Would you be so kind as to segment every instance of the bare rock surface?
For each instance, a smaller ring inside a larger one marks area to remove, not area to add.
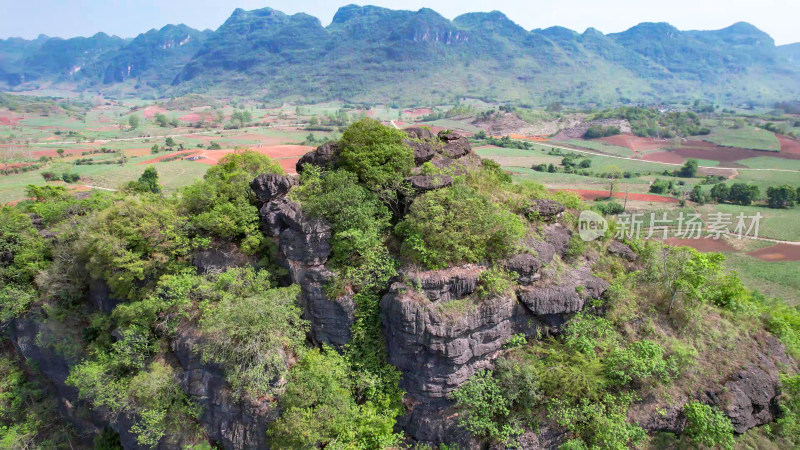
[[[787,355],[785,347],[773,336],[764,334],[758,337],[759,347],[750,358],[750,363],[742,369],[731,375],[722,388],[712,397],[718,400],[719,405],[725,414],[730,418],[736,432],[741,434],[754,427],[768,423],[777,418],[778,412],[777,398],[779,394],[779,373],[797,374],[796,363]]]
[[[182,324],[171,343],[171,349],[183,369],[180,379],[182,387],[187,394],[202,407],[202,415],[200,419],[208,436],[224,448],[252,449],[269,447],[266,432],[269,424],[277,419],[279,413],[273,402],[266,399],[255,400],[244,398],[236,398],[233,394],[222,369],[214,364],[203,362],[198,346],[203,338],[194,327],[188,324]]]
[[[406,179],[414,190],[419,193],[423,193],[429,191],[439,189],[453,185],[453,178],[448,175],[413,175],[406,178]]]
[[[467,265],[438,270],[423,270],[405,269],[381,300],[381,316],[386,336],[389,361],[402,371],[401,387],[406,391],[411,403],[406,415],[400,421],[402,427],[418,440],[435,443],[459,441],[463,431],[443,417],[450,406],[448,395],[478,370],[492,368],[506,341],[517,332],[530,337],[538,332],[556,330],[568,315],[582,309],[588,298],[599,298],[608,286],[604,281],[592,276],[585,267],[563,275],[571,280],[562,288],[556,280],[543,279],[535,282],[531,278],[542,267],[542,261],[532,254],[520,254],[509,259],[506,265],[529,281],[529,285],[504,294],[480,298],[477,293],[481,273],[487,268],[477,265]]]
[[[276,174],[267,173],[257,176],[251,183],[251,188],[260,202],[265,203],[277,198],[285,196],[289,191],[297,182],[295,178]]]
[[[638,259],[638,255],[627,245],[613,239],[609,244],[607,250],[609,253],[624,258],[629,261],[634,261]]]
[[[410,127],[404,129],[407,135],[411,138],[419,140],[433,140],[438,137],[432,132],[430,128],[424,127]]]
[[[439,139],[445,143],[442,152],[444,155],[453,159],[457,159],[463,157],[471,152],[471,146],[468,139],[464,136],[455,132],[440,131],[438,135]]]
[[[538,217],[547,220],[552,220],[560,216],[565,211],[565,207],[561,203],[548,199],[536,199],[530,201],[529,206],[524,211],[526,215]]]
[[[209,247],[196,252],[193,257],[192,262],[201,274],[218,273],[224,272],[231,268],[237,268],[257,264],[257,257],[253,255],[247,255],[240,250],[237,244],[229,241],[215,240]]]
[[[342,296],[338,298],[329,298],[325,292],[326,283],[333,277],[333,273],[325,267],[331,251],[330,243],[331,227],[327,222],[320,218],[307,217],[298,203],[288,200],[284,193],[263,204],[260,209],[263,230],[266,235],[274,238],[279,250],[278,255],[279,263],[288,269],[290,281],[301,286],[300,306],[303,310],[303,317],[310,321],[310,337],[313,342],[329,344],[340,347],[348,342],[351,334],[350,329],[354,319],[354,305],[351,296]]]
[[[557,253],[561,258],[565,255],[569,241],[572,235],[571,231],[559,223],[554,223],[546,227],[543,234],[545,238],[545,242],[552,245],[556,255]]]
[[[507,260],[505,265],[506,269],[517,274],[518,278],[517,282],[523,285],[529,285],[540,278],[539,270],[543,264],[541,260],[535,255],[527,253],[513,256]]]
[[[521,286],[518,290],[519,300],[523,303],[536,315],[546,315],[574,313],[582,310],[587,300],[600,298],[608,286],[607,282],[592,275],[589,269],[585,267],[579,268],[570,268],[556,279],[544,278],[535,282],[528,286]]]
[[[435,143],[430,141],[423,141],[408,139],[404,139],[402,142],[413,150],[414,159],[417,166],[431,160],[435,156],[437,148]]]
[[[297,173],[302,173],[304,165],[311,164],[327,168],[335,166],[338,161],[339,148],[337,143],[333,142],[328,142],[323,144],[313,151],[307,153],[300,158],[296,164],[296,169]]]

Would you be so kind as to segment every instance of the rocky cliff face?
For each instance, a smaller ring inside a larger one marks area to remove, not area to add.
[[[209,438],[223,448],[238,449],[261,449],[269,447],[266,434],[267,426],[276,419],[279,413],[270,399],[237,399],[232,393],[222,369],[212,364],[203,362],[197,349],[199,343],[203,338],[191,324],[184,324],[179,329],[170,346],[182,370],[180,378],[181,386],[188,395],[202,407],[203,411],[200,419]]]
[[[672,399],[668,405],[658,401],[651,395],[634,405],[629,414],[629,418],[637,422],[646,430],[680,433],[686,425],[686,418],[683,412],[683,406],[690,401],[698,401],[718,407],[731,421],[736,433],[743,433],[752,428],[766,424],[776,420],[778,414],[779,374],[796,374],[798,369],[796,362],[787,355],[785,347],[773,336],[760,331],[752,338],[746,350],[745,361],[741,368],[730,373],[715,374],[720,379],[709,385],[701,387],[691,395],[681,394]]]
[[[288,269],[291,282],[301,286],[301,297],[300,302],[304,316],[311,324],[310,338],[315,342],[341,346],[350,340],[350,328],[353,322],[354,304],[351,296],[343,296],[332,299],[325,294],[325,286],[334,274],[324,266],[330,254],[329,240],[331,236],[330,226],[324,220],[305,217],[299,204],[284,197],[294,183],[291,178],[267,173],[256,178],[251,185],[262,203],[260,211],[264,233],[274,239],[278,247],[279,263]]]
[[[59,348],[58,343],[68,343],[79,337],[74,334],[79,333],[85,325],[68,319],[64,322],[49,319],[45,311],[41,309],[35,309],[22,318],[15,320],[9,327],[11,341],[17,353],[23,357],[28,363],[37,367],[49,384],[48,388],[53,396],[57,399],[60,416],[76,430],[81,448],[91,448],[93,437],[108,425],[119,434],[122,445],[127,449],[139,448],[135,436],[130,431],[134,422],[132,418],[125,415],[117,416],[111,421],[103,409],[93,409],[79,398],[77,389],[66,384],[66,380],[69,375],[71,367],[78,363],[80,355],[75,354],[64,348]],[[180,442],[176,442],[177,448],[181,448]],[[169,448],[168,444],[157,448]],[[108,289],[100,285],[101,290]],[[100,307],[107,308],[107,304]]]
[[[552,262],[555,255],[564,253],[564,238],[569,239],[569,232],[558,224],[546,228],[544,238],[531,243],[530,252],[510,257],[506,267],[518,275],[518,287],[503,294],[481,298],[476,294],[485,266],[469,265],[434,271],[405,269],[381,300],[381,315],[385,331],[390,362],[403,372],[401,385],[409,399],[409,412],[401,421],[406,431],[419,440],[436,443],[457,441],[469,446],[468,436],[455,425],[454,418],[447,419],[450,406],[447,396],[478,370],[491,368],[495,359],[501,354],[504,343],[517,332],[531,337],[541,333],[557,333],[569,314],[580,311],[588,299],[601,297],[607,286],[606,282],[590,274],[588,262],[574,268],[564,265],[560,271],[541,270]]]

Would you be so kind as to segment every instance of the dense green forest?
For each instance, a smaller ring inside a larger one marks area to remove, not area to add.
[[[512,101],[543,105],[556,101],[576,105],[607,105],[691,101],[698,97],[726,105],[763,104],[797,99],[799,66],[792,45],[776,46],[771,36],[743,21],[715,31],[682,31],[667,23],[642,23],[620,33],[604,34],[592,27],[581,33],[561,27],[527,30],[498,11],[463,14],[451,20],[426,7],[416,11],[394,10],[371,6],[348,5],[339,9],[326,27],[317,18],[303,13],[289,15],[270,8],[247,11],[238,8],[215,30],[199,31],[183,25],[169,25],[126,39],[101,33],[89,37],[0,40],[0,83],[13,90],[37,89],[47,86],[96,91],[115,97],[157,98],[190,93],[251,97],[255,91],[262,101],[324,102],[334,100],[393,103],[411,106],[425,101],[443,105],[464,97],[503,102]]]
[[[600,239],[586,243],[576,234],[579,211],[593,208],[571,193],[551,192],[535,182],[514,182],[496,163],[478,158],[457,133],[404,132],[364,118],[347,127],[338,142],[326,144],[302,161],[298,179],[286,177],[279,164],[258,153],[243,150],[226,156],[200,180],[175,194],[162,194],[156,168],[149,167],[123,191],[73,195],[58,186],[29,187],[30,199],[0,210],[0,319],[5,331],[0,359],[0,448],[121,447],[206,448],[223,446],[204,395],[196,395],[186,373],[222,374],[226,405],[259,405],[256,413],[242,406],[241,417],[258,417],[266,427],[249,442],[267,442],[272,448],[477,448],[481,443],[524,448],[531,435],[557,434],[547,445],[567,449],[616,449],[636,446],[732,448],[736,443],[783,449],[800,445],[800,377],[795,373],[800,350],[800,310],[748,289],[734,272],[723,271],[724,256],[650,241],[614,241],[615,221]],[[413,373],[395,363],[392,300],[414,297],[452,331],[484,309],[508,300],[518,308],[532,272],[508,261],[546,257],[536,246],[551,239],[551,230],[563,230],[563,246],[540,271],[549,288],[568,287],[563,295],[587,300],[569,312],[540,314],[549,325],[509,334],[490,366],[471,367],[468,379],[442,397],[426,397],[414,389]],[[309,284],[291,282],[298,271],[310,273],[322,264],[292,253],[306,248],[324,253],[323,264],[330,273],[317,295],[351,306],[347,343],[322,339],[318,322],[326,318],[310,312]],[[735,415],[725,391],[740,369],[757,366],[774,376],[774,418],[748,422]],[[466,295],[433,301],[424,298],[431,287],[413,278],[460,268],[477,272],[475,286]],[[433,417],[468,433],[444,434],[439,441],[418,438],[407,424],[414,404],[429,402],[447,413]],[[615,111],[643,128],[692,135],[698,124],[690,113],[669,118],[669,123],[650,124],[641,111]],[[65,392],[23,354],[31,346],[46,350],[65,367]],[[243,262],[203,271],[198,255],[227,246]],[[68,415],[54,399],[71,389],[78,393]],[[33,343],[19,339],[32,321],[39,327]],[[660,428],[646,425],[662,417],[673,417],[677,426]],[[531,205],[561,206],[558,214]],[[187,347],[198,359],[186,364]],[[602,284],[604,295],[588,294]],[[593,282],[570,285],[576,277]]]

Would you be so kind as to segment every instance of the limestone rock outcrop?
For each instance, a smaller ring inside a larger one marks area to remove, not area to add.
[[[302,173],[304,165],[311,164],[327,168],[333,167],[338,160],[339,148],[338,144],[334,142],[327,142],[314,150],[303,155],[296,164],[296,170],[298,173]]]
[[[758,347],[749,359],[749,364],[745,367],[731,375],[722,388],[717,391],[712,399],[716,401],[724,413],[731,419],[734,429],[738,433],[743,433],[751,428],[771,422],[778,416],[779,374],[784,373],[791,374],[796,373],[798,369],[794,361],[787,355],[785,347],[772,335],[763,334],[757,337]]]
[[[251,182],[250,186],[257,198],[262,203],[266,203],[276,198],[285,196],[293,186],[297,184],[296,179],[292,177],[288,177],[276,174],[269,173],[259,175]]]
[[[287,189],[270,189],[277,194],[260,197],[269,199],[260,207],[263,233],[268,236],[274,238],[278,248],[278,262],[288,270],[291,283],[299,284],[301,288],[300,305],[303,310],[303,317],[310,321],[310,338],[317,343],[325,343],[340,347],[350,340],[350,328],[353,322],[354,304],[351,296],[346,295],[330,299],[325,292],[325,286],[334,274],[325,267],[330,254],[331,227],[324,219],[307,217],[299,204],[286,198]],[[269,186],[291,186],[292,181],[276,179],[270,176]],[[264,183],[257,183],[258,177],[252,184],[260,188]]]
[[[487,269],[479,265],[467,265],[438,270],[418,270],[406,267],[381,300],[381,316],[386,337],[389,361],[402,371],[401,387],[407,392],[410,406],[406,415],[401,421],[403,428],[419,440],[436,443],[466,439],[447,412],[451,406],[448,395],[478,370],[491,368],[495,359],[501,354],[504,343],[516,332],[531,336],[541,332],[556,332],[568,315],[581,309],[589,298],[599,298],[607,286],[606,282],[594,277],[585,266],[563,277],[572,279],[566,288],[550,286],[557,281],[546,278],[534,280],[544,262],[531,253],[512,256],[506,263],[507,268],[519,274],[520,286],[515,290],[482,298],[478,293],[481,274]],[[547,262],[553,259],[554,249]]]
[[[423,193],[429,191],[444,188],[452,185],[454,180],[450,175],[413,175],[406,178],[406,179],[414,190],[419,193]]]
[[[529,206],[524,211],[525,214],[531,216],[538,217],[545,220],[553,220],[561,215],[565,210],[564,205],[555,201],[548,199],[537,199],[530,201]]]
[[[258,399],[236,398],[232,393],[223,370],[214,364],[203,362],[198,345],[203,338],[193,326],[182,324],[170,344],[171,349],[183,370],[180,374],[181,387],[197,403],[203,408],[200,420],[204,425],[204,430],[209,437],[224,448],[269,448],[266,432],[269,424],[277,419],[278,411],[273,401],[266,399]]]
[[[541,279],[527,286],[521,286],[518,290],[519,299],[530,311],[539,316],[558,315],[573,313],[582,310],[587,300],[600,297],[607,288],[609,284],[603,280],[592,275],[587,267],[571,268],[563,273],[557,279],[549,278]]]
[[[224,272],[231,268],[253,266],[257,263],[257,257],[253,255],[248,255],[244,253],[239,249],[238,245],[232,242],[221,240],[214,240],[209,247],[199,250],[193,255],[192,262],[200,274],[219,273]]]
[[[635,261],[638,259],[638,255],[627,245],[613,239],[608,245],[607,250],[610,254],[622,257],[629,261]]]
[[[471,146],[468,139],[464,136],[458,133],[454,132],[441,131],[438,134],[439,139],[444,142],[444,146],[442,150],[443,154],[451,158],[456,159],[463,157],[471,152]]]

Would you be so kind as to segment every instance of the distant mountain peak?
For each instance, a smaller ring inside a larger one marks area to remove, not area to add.
[[[550,101],[606,103],[673,99],[682,100],[704,96],[721,101],[762,101],[800,96],[800,46],[776,46],[769,36],[751,24],[742,22],[714,31],[682,31],[667,23],[644,22],[620,33],[604,34],[591,27],[581,33],[559,26],[527,31],[500,11],[465,13],[450,21],[429,7],[414,11],[354,5],[341,6],[327,27],[316,18],[303,13],[289,15],[268,7],[248,11],[238,7],[217,30],[197,31],[183,24],[169,24],[127,40],[101,33],[91,37],[61,39],[42,36],[35,40],[12,39],[0,40],[0,88],[36,89],[38,81],[118,92],[154,95],[176,95],[213,89],[227,95],[252,95],[253,91],[267,99],[339,100],[408,102],[438,96],[446,103],[455,95],[501,100]],[[114,86],[127,81],[132,89]]]
[[[496,10],[489,12],[466,13],[457,17],[452,21],[457,25],[470,30],[495,33],[505,36],[521,35],[525,35],[529,32],[508,18],[505,14]]]
[[[345,6],[340,7],[334,15],[332,22],[332,24],[344,24],[354,19],[371,16],[380,16],[396,12],[395,10],[369,5],[362,6],[354,4],[350,4]]]
[[[670,24],[665,22],[643,22],[632,27],[620,33],[616,33],[616,35],[623,36],[630,36],[639,39],[650,39],[654,38],[659,39],[671,37],[678,35],[681,32],[677,28]]]
[[[543,35],[551,39],[562,40],[571,40],[576,38],[580,35],[578,33],[572,30],[565,27],[558,26],[554,26],[539,30],[538,31]]]

